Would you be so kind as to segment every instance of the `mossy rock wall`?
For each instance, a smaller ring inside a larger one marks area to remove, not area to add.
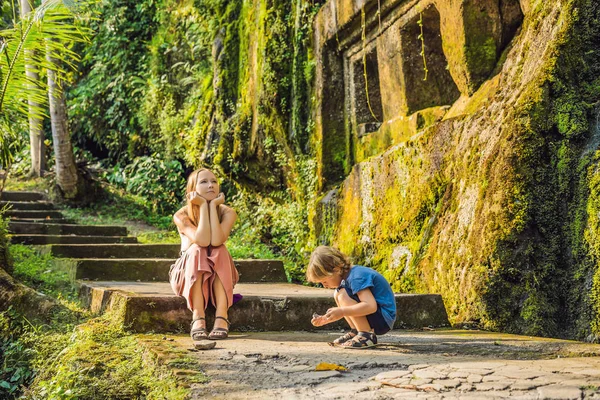
[[[375,267],[388,278],[396,290],[441,293],[453,322],[479,320],[486,327],[530,334],[582,337],[599,332],[600,269],[598,263],[598,159],[599,129],[598,125],[600,32],[599,6],[591,1],[532,2],[519,34],[507,49],[494,73],[471,97],[462,96],[441,121],[403,142],[354,166],[349,176],[331,198],[337,207],[321,205],[320,209],[329,210],[331,224],[315,234],[354,256],[358,261]]]
[[[460,36],[452,43],[442,43],[450,72],[462,95],[448,110],[446,103],[421,112],[421,120],[382,121],[381,129],[357,140],[346,132],[343,67],[335,52],[338,29],[355,32],[339,38],[342,43],[360,38],[360,9],[367,6],[365,20],[371,32],[377,32],[378,2],[385,17],[393,7],[407,7],[417,2],[357,0],[323,1],[245,0],[147,0],[100,3],[107,14],[98,20],[100,35],[88,46],[81,78],[71,90],[71,113],[77,145],[118,160],[157,153],[163,158],[180,160],[188,171],[200,165],[211,165],[240,191],[248,191],[253,207],[268,204],[273,213],[257,212],[256,224],[271,224],[265,238],[302,266],[310,249],[319,243],[332,243],[355,257],[356,261],[379,269],[398,291],[441,293],[453,322],[480,320],[486,327],[524,333],[581,337],[600,333],[600,220],[600,184],[598,114],[600,95],[600,10],[594,0],[519,0],[524,19],[513,40],[509,40],[520,19],[515,0],[501,0],[498,10],[488,10],[481,29],[494,39]],[[452,23],[472,24],[469,14],[454,22],[447,10],[464,3],[477,9],[477,0],[435,0],[443,34],[452,39]],[[328,98],[317,88],[323,75],[336,85]],[[130,36],[137,36],[135,48],[118,44]],[[319,51],[328,45],[330,59],[319,59]],[[136,65],[123,71],[121,59]],[[320,34],[329,41],[321,43],[312,39]],[[313,30],[322,22],[323,32]]]

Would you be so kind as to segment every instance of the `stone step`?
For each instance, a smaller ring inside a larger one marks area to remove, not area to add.
[[[40,192],[26,191],[3,191],[0,196],[0,200],[5,201],[37,201],[46,200],[46,195]]]
[[[60,224],[74,224],[74,221],[64,218],[27,218],[11,217],[9,222],[14,222],[32,224],[37,223]]]
[[[21,218],[40,219],[57,218],[61,218],[64,216],[59,211],[51,210],[10,210],[5,212],[5,217],[12,218]]]
[[[9,221],[9,229],[10,233],[19,234],[40,234],[63,235],[107,236],[127,236],[127,228],[122,226],[86,225],[66,224],[44,223],[18,222],[15,220]]]
[[[54,208],[53,203],[45,201],[32,201],[34,202],[26,201],[0,201],[0,208],[7,206],[7,205],[11,207],[11,210],[53,210]]]
[[[75,279],[127,281],[159,281],[168,282],[169,269],[176,259],[160,259],[67,259],[59,262],[68,264],[68,269],[72,271]],[[287,282],[287,278],[282,261],[278,260],[235,260],[234,262],[240,276],[240,282]]]
[[[75,244],[68,245],[66,244],[58,244],[54,245],[48,245],[41,249],[41,253],[50,254],[54,257],[59,258],[94,258],[111,259],[134,258],[140,259],[143,258],[162,258],[175,259],[179,257],[180,245],[178,244],[94,244],[89,245]]]
[[[22,235],[18,234],[16,235],[11,235],[11,243],[16,244],[35,245],[70,244],[74,244],[86,246],[95,245],[99,243],[108,244],[137,243],[137,237],[119,236],[93,236],[71,235],[48,235],[26,234]]]
[[[122,325],[135,332],[163,332],[188,331],[192,313],[187,309],[185,298],[173,295],[170,284],[166,282],[99,282],[79,281],[81,299],[95,314],[115,309],[122,316]],[[230,308],[229,315],[233,331],[246,331],[317,330],[309,323],[313,312],[324,314],[327,309],[335,305],[331,290],[284,283],[241,283],[235,286],[234,293],[243,294],[243,299]],[[398,312],[395,328],[412,328],[450,326],[441,296],[434,294],[396,294],[396,300]],[[326,330],[346,328],[345,322],[339,321],[320,328]],[[212,314],[209,310],[207,323],[211,325],[210,318]]]
[[[168,281],[168,275],[170,267],[176,259],[68,259],[69,267],[74,273],[75,279],[102,280],[125,281]],[[278,260],[235,260],[234,262],[240,275],[240,282],[288,282],[282,262]]]

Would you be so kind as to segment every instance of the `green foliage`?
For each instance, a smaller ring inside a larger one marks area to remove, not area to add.
[[[18,140],[27,118],[40,118],[44,116],[48,101],[46,80],[34,78],[31,73],[38,75],[48,69],[56,72],[56,82],[62,85],[67,79],[68,71],[74,68],[74,64],[79,60],[79,56],[71,49],[72,45],[86,40],[89,33],[88,29],[80,25],[80,17],[89,5],[89,1],[80,1],[44,0],[34,11],[18,17],[17,2],[9,3],[13,18],[7,17],[7,2],[2,2],[2,21],[0,35],[3,39],[0,45],[0,163],[5,169],[12,164],[14,154],[21,146]],[[57,65],[42,56],[47,53],[52,54]]]
[[[30,399],[49,398],[72,399],[87,398],[117,399],[128,398],[169,399],[185,399],[190,390],[182,388],[169,370],[159,366],[140,344],[137,337],[124,331],[116,314],[106,314],[99,318],[82,321],[82,313],[77,303],[71,301],[68,305],[71,310],[53,315],[52,320],[44,325],[33,325],[17,310],[12,308],[0,313],[0,397],[4,399],[21,398]],[[9,250],[15,261],[14,275],[23,282],[66,303],[68,299],[76,300],[76,288],[71,285],[67,271],[60,270],[49,256],[42,256],[28,246],[12,245]],[[195,381],[202,382],[207,379],[200,372]]]
[[[70,207],[68,206],[61,210],[66,218],[75,220],[79,223],[89,225],[118,224],[126,224],[129,222],[141,221],[158,228],[166,229],[173,228],[172,214],[164,214],[153,211],[153,206],[147,199],[127,193],[122,189],[117,188],[111,185],[103,185],[104,195],[95,202],[86,207]]]
[[[9,399],[17,398],[23,387],[29,385],[34,376],[34,372],[31,367],[32,360],[35,356],[35,349],[31,346],[33,337],[27,334],[31,329],[22,318],[18,318],[17,313],[10,308],[8,310],[0,313],[0,398]]]
[[[146,153],[143,144],[135,141],[134,137],[141,134],[141,126],[134,110],[140,110],[147,81],[148,58],[147,46],[156,28],[156,8],[159,4],[152,0],[138,1],[126,0],[117,2],[105,0],[98,4],[98,18],[89,21],[89,27],[95,32],[95,36],[81,51],[85,54],[79,68],[80,78],[69,92],[69,113],[74,124],[72,128],[74,144],[93,151],[95,156],[108,157],[112,162],[128,160],[129,156],[127,152],[130,142],[134,140],[135,152],[139,155]]]
[[[77,289],[73,285],[68,271],[61,268],[61,263],[55,262],[54,258],[49,254],[43,255],[30,246],[20,245],[10,245],[9,250],[10,255],[14,262],[13,276],[20,281],[29,286],[41,292],[56,298],[66,299],[72,301],[76,301],[77,297]]]
[[[26,398],[90,399],[95,398],[111,399],[132,398],[161,399],[184,399],[189,391],[178,386],[176,379],[164,368],[156,366],[147,356],[135,337],[123,331],[109,313],[99,318],[93,319],[78,327],[68,339],[60,353],[40,365],[36,378],[28,392]]]
[[[277,196],[264,197],[246,192],[240,191],[233,200],[232,204],[239,216],[235,233],[232,238],[231,242],[251,243],[255,249],[261,249],[260,243],[267,246],[276,254],[280,254],[287,260],[285,267],[289,278],[294,281],[304,281],[303,272],[306,256],[309,251],[306,247],[308,240],[309,232],[307,224],[307,209],[296,202],[292,202],[286,194],[282,193],[279,201],[272,200]],[[262,250],[262,256],[268,257],[270,252]],[[251,254],[257,255],[254,249]]]
[[[181,196],[185,193],[185,186],[186,182],[183,176],[184,173],[181,164],[177,161],[165,161],[155,158],[145,156],[136,158],[133,162],[122,169],[116,166],[105,176],[108,182],[124,189],[129,193],[142,197],[151,205],[152,210],[162,215],[169,214],[173,214],[180,206],[182,200]]]

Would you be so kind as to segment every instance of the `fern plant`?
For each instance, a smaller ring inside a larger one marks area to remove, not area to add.
[[[63,83],[69,69],[73,68],[79,57],[71,48],[73,43],[83,41],[90,33],[88,29],[77,23],[75,17],[83,15],[90,5],[90,1],[64,0],[44,0],[37,9],[16,19],[17,11],[13,10],[14,19],[11,25],[0,31],[0,163],[4,168],[11,163],[15,152],[17,137],[14,128],[20,118],[39,118],[45,116],[48,102],[47,89],[47,81],[43,79],[34,80],[26,73],[26,69],[38,73],[50,68],[56,71],[58,81]],[[46,52],[51,52],[58,62],[53,64],[46,60]],[[28,100],[35,105],[30,107]]]

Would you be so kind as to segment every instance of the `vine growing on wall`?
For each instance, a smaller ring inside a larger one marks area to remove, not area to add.
[[[419,26],[420,30],[420,34],[418,37],[421,43],[421,50],[420,54],[422,58],[423,62],[424,76],[423,81],[427,81],[428,73],[427,63],[425,53],[424,33],[423,26],[423,15],[422,10],[419,9],[419,19],[417,22]]]
[[[366,61],[366,27],[364,6],[361,10],[361,24],[362,30],[361,34],[362,44],[362,52],[363,72],[365,83],[365,91],[367,103],[370,112],[375,121],[380,122],[376,116],[372,108],[369,95],[368,84],[367,70]]]

